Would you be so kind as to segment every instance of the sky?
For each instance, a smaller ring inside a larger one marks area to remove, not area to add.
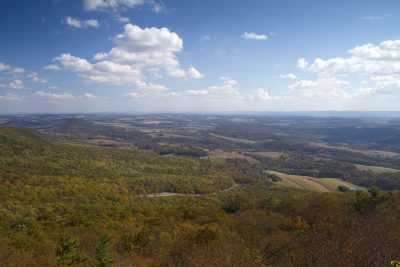
[[[0,0],[0,113],[69,113],[92,112],[136,112],[291,111],[353,110],[360,111],[400,111],[400,0],[337,0],[333,1],[303,0],[206,0],[200,1],[170,0]]]

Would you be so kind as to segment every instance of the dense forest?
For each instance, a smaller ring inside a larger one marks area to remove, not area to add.
[[[375,189],[346,193],[319,193],[286,187],[276,187],[273,182],[274,178],[264,172],[263,162],[254,164],[242,159],[229,159],[222,163],[199,155],[181,156],[178,148],[163,147],[167,152],[120,147],[107,147],[71,142],[56,135],[28,129],[0,126],[0,214],[0,261],[3,266],[228,266],[387,266],[400,255],[400,227],[400,199],[397,192],[386,192]],[[145,194],[162,192],[181,193],[175,196],[153,197]],[[182,147],[184,153],[189,147]],[[223,191],[236,185],[232,190]]]

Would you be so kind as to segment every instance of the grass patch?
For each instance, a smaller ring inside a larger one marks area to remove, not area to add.
[[[391,168],[382,167],[378,166],[372,166],[362,165],[356,164],[357,168],[361,170],[370,171],[371,171],[375,173],[391,173],[400,172],[400,170],[395,169]]]
[[[229,158],[236,159],[238,158],[245,159],[249,162],[255,164],[260,162],[258,161],[252,157],[248,156],[243,153],[241,153],[238,151],[227,151],[221,150],[217,149],[219,150],[213,150],[207,151],[207,156],[206,156],[202,158],[207,158],[211,160],[221,160],[221,159],[225,161],[225,159]]]
[[[258,143],[258,141],[254,141],[254,140],[238,138],[230,137],[225,136],[213,133],[208,133],[212,136],[215,137],[229,141],[238,143],[253,144]]]
[[[337,187],[340,185],[348,187],[352,189],[358,190],[362,190],[363,188],[337,178],[316,178],[308,176],[294,175],[273,171],[268,171],[268,173],[274,174],[278,176],[283,180],[275,183],[276,186],[281,187],[290,187],[321,192],[336,192]]]

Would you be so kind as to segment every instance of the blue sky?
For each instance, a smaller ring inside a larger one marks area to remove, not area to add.
[[[339,1],[261,0],[243,1],[103,0],[5,0],[0,2],[0,113],[47,112],[116,112],[139,111],[205,111],[276,110],[400,110],[400,1]]]

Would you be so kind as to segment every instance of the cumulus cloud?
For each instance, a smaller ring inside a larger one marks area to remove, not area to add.
[[[125,24],[130,22],[130,18],[129,17],[125,17],[120,15],[117,15],[113,18],[117,21]]]
[[[52,70],[57,71],[62,69],[58,66],[54,64],[50,64],[44,67],[44,68],[48,70]]]
[[[399,73],[394,75],[385,75],[373,76],[368,80],[363,81],[361,87],[354,93],[355,97],[362,98],[377,98],[381,97],[398,98],[400,97],[400,77]]]
[[[301,69],[306,69],[308,65],[308,63],[305,58],[301,58],[297,60],[297,67]]]
[[[49,82],[45,79],[39,77],[38,74],[39,73],[34,72],[29,72],[31,73],[27,74],[27,77],[31,78],[33,82],[47,83]]]
[[[121,84],[129,82],[133,82],[137,81],[141,79],[141,73],[139,69],[135,69],[131,66],[127,64],[116,63],[109,61],[101,61],[94,64],[90,63],[85,59],[73,56],[69,54],[63,54],[53,59],[60,64],[65,68],[71,71],[79,73],[86,81],[91,82],[106,83]]]
[[[295,80],[299,78],[294,74],[292,73],[288,73],[286,74],[281,74],[279,77],[283,79]]]
[[[9,101],[19,101],[24,99],[25,98],[14,94],[7,94],[5,95],[0,95],[0,100]]]
[[[352,97],[347,91],[346,93],[346,88],[349,84],[347,81],[335,79],[336,78],[319,78],[315,80],[301,80],[291,84],[288,88],[292,96],[302,97],[309,98],[317,99],[324,98],[337,99],[335,100],[344,99],[348,99]]]
[[[88,60],[67,54],[63,54],[53,59],[67,69],[79,73],[88,81],[97,82],[107,82],[116,84],[120,84],[130,82],[141,82],[144,78],[144,72],[149,72],[157,75],[162,72],[169,76],[187,79],[198,79],[204,77],[196,68],[192,66],[185,70],[181,68],[176,56],[177,53],[183,50],[183,40],[175,33],[166,28],[141,28],[135,25],[127,24],[121,34],[116,35],[113,39],[115,46],[108,52],[102,52],[94,55],[94,59],[97,63],[90,63]]]
[[[263,101],[254,101],[255,99],[248,98],[247,95],[242,95],[239,89],[238,84],[235,80],[227,77],[220,77],[218,84],[212,85],[205,87],[193,88],[180,91],[172,91],[164,86],[150,83],[142,86],[153,87],[152,89],[141,89],[126,93],[123,96],[130,101],[137,103],[143,106],[151,107],[155,109],[165,108],[167,106],[176,110],[201,110],[207,107],[209,109],[220,110],[239,109],[239,106],[248,101],[248,103],[260,103]],[[265,97],[262,93],[260,97]]]
[[[338,57],[325,60],[317,57],[312,63],[308,63],[304,58],[298,59],[298,67],[305,70],[320,73],[324,75],[330,75],[354,73],[359,74],[388,74],[400,72],[400,40],[387,40],[389,41],[384,41],[377,45],[371,44],[366,44],[352,48],[353,49],[348,50],[349,57]]]
[[[35,95],[41,98],[52,100],[65,100],[72,99],[75,97],[71,94],[66,92],[60,94],[48,92],[41,91],[37,91],[36,90]]]
[[[160,93],[168,91],[169,89],[167,86],[159,84],[143,82],[141,81],[136,83],[139,89],[145,92],[156,92]]]
[[[396,75],[387,75],[375,76],[371,77],[371,80],[374,81],[377,86],[381,88],[392,87],[397,87],[400,94],[400,75],[398,74]]]
[[[78,57],[73,56],[70,54],[61,54],[61,55],[53,59],[55,61],[59,63],[65,67],[66,68],[73,71],[80,72],[87,72],[92,70],[94,66],[85,59],[82,59]]]
[[[182,50],[183,46],[183,41],[176,33],[172,32],[167,28],[154,28],[156,27],[142,29],[138,26],[130,24],[126,24],[124,28],[124,32],[114,37],[115,44],[127,51],[134,52],[139,52],[143,51],[152,52],[178,52]]]
[[[25,72],[25,70],[23,68],[19,67],[13,67],[4,63],[0,62],[0,72],[8,72],[16,74],[20,74]]]
[[[15,79],[15,80],[9,83],[9,87],[12,89],[23,89],[24,87],[23,81],[18,79]]]
[[[112,11],[114,12],[123,9],[134,8],[140,6],[146,5],[150,7],[154,12],[159,13],[163,12],[167,9],[164,4],[161,0],[160,1],[154,0],[83,0],[84,8],[89,11],[94,11],[92,10],[101,11]]]
[[[243,99],[241,95],[238,88],[238,84],[236,81],[226,77],[219,77],[223,84],[219,85],[210,86],[205,88],[195,89],[186,90],[181,93],[182,96],[189,96],[202,97],[202,98],[210,101],[225,100],[238,100]]]
[[[11,66],[8,65],[1,62],[0,63],[0,72],[4,71],[8,71],[11,70]]]
[[[371,15],[371,16],[360,17],[362,18],[360,19],[367,20],[379,20],[384,19],[384,16]]]
[[[50,92],[40,91],[36,91],[34,95],[37,97],[50,102],[71,101],[71,100],[75,101],[82,100],[91,100],[98,99],[99,97],[89,92],[87,92],[81,95],[77,96],[75,96],[70,93],[66,92],[60,93]]]
[[[253,92],[253,96],[254,95],[256,99],[261,99],[259,100],[266,101],[271,99],[271,98],[269,94],[266,90],[262,89],[258,89]]]
[[[139,98],[144,98],[148,99],[155,98],[162,98],[166,97],[170,95],[169,88],[166,86],[161,84],[149,83],[141,81],[140,81],[136,83],[138,90],[133,92],[129,92],[123,95],[123,97],[134,98],[132,99]]]
[[[97,20],[95,19],[84,20],[80,20],[77,18],[69,17],[69,16],[65,18],[64,21],[65,24],[75,28],[80,28],[80,29],[92,27],[93,28],[98,28],[99,26],[99,24]]]
[[[150,6],[152,11],[156,13],[163,13],[167,12],[167,9],[163,1],[162,0],[156,1],[158,0],[151,0],[147,2]]]
[[[289,86],[287,94],[297,97],[301,97],[310,99],[314,98],[320,100],[333,99],[337,100],[338,105],[344,101],[351,101],[354,105],[363,101],[364,105],[367,101],[375,103],[385,103],[389,106],[398,108],[398,103],[400,96],[400,40],[387,40],[377,44],[365,44],[354,47],[347,51],[348,56],[344,57],[335,57],[326,59],[316,58],[310,62],[303,58],[298,59],[297,64],[299,68],[317,74],[319,78],[312,80],[301,80]],[[362,82],[358,81],[362,78]]]
[[[22,68],[18,67],[14,67],[12,71],[13,73],[20,74],[25,72],[26,71]]]
[[[268,39],[268,36],[264,34],[259,34],[252,32],[246,32],[240,37],[246,40],[263,41]]]
[[[199,40],[199,42],[211,41],[210,40],[212,39],[210,37],[206,35],[202,35]]]
[[[80,97],[85,98],[92,99],[99,98],[97,96],[91,93],[85,93]]]
[[[190,67],[187,71],[187,78],[199,79],[203,77],[203,74],[199,72],[196,68],[192,67]]]
[[[124,97],[133,98],[138,98],[142,96],[139,92],[131,92],[127,93],[123,95]]]
[[[87,10],[106,10],[108,9],[115,10],[122,7],[133,7],[143,5],[145,2],[145,0],[84,0],[84,8]]]

